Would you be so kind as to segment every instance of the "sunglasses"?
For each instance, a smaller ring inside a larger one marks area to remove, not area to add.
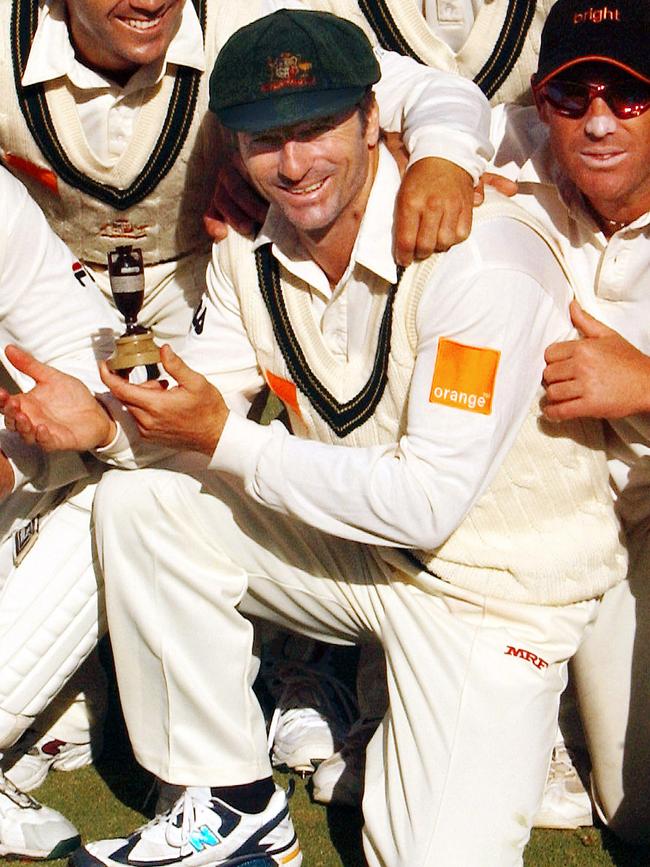
[[[574,119],[583,117],[594,99],[598,97],[603,99],[616,117],[622,120],[638,117],[650,107],[650,86],[642,81],[631,78],[624,81],[607,84],[596,84],[571,81],[559,78],[549,80],[541,86],[533,86],[536,100],[545,100],[560,115]]]

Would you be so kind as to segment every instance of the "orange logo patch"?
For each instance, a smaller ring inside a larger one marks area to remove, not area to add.
[[[486,415],[491,414],[493,392],[500,355],[499,351],[487,348],[468,346],[446,338],[440,338],[429,399],[430,403],[436,403]]]
[[[271,391],[290,409],[297,415],[301,417],[300,409],[298,404],[296,388],[294,383],[286,379],[277,376],[267,369],[265,372],[265,377]]]

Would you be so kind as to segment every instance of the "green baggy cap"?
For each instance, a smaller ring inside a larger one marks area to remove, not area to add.
[[[283,9],[264,17],[237,31],[225,44],[218,56],[210,78],[210,108],[225,126],[237,131],[258,132],[336,114],[359,103],[369,87],[381,78],[380,68],[369,41],[361,29],[349,21],[325,12]]]

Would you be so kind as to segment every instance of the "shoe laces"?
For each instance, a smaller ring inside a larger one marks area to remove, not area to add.
[[[331,723],[347,730],[357,715],[356,701],[350,689],[333,675],[323,670],[299,661],[292,660],[275,662],[270,678],[269,688],[276,699],[276,706],[270,723],[268,739],[268,749],[272,748],[278,726],[310,711]]]
[[[163,831],[166,844],[172,848],[180,850],[188,844],[196,823],[196,812],[193,797],[188,789],[184,789],[172,806],[165,812],[155,816],[136,831],[143,835],[148,831]]]
[[[171,829],[179,827],[174,820],[181,817],[180,826],[180,843],[181,847],[185,845],[189,842],[190,836],[194,827],[196,815],[193,800],[188,789],[185,789],[175,805],[171,808],[165,834],[166,841],[169,845],[173,845]]]
[[[0,770],[0,794],[4,795],[12,801],[16,805],[24,809],[41,809],[42,805],[28,794],[17,788]]]

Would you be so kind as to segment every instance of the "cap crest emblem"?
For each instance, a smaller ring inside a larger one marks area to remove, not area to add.
[[[316,78],[311,74],[312,63],[291,52],[284,52],[274,58],[267,58],[268,80],[260,86],[261,91],[266,93],[273,92],[287,88],[299,88],[313,86],[316,82]]]

